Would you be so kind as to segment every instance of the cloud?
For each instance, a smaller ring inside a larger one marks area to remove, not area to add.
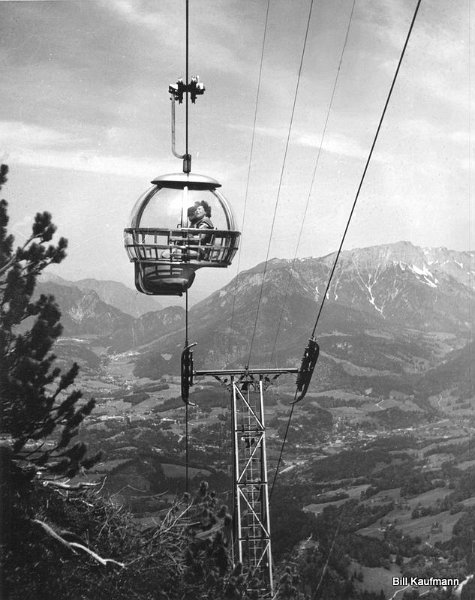
[[[150,179],[158,174],[157,159],[148,155],[132,156],[127,153],[113,154],[102,151],[96,137],[80,137],[70,133],[17,121],[0,121],[0,154],[2,161],[30,166],[88,172],[109,175],[117,175]],[[181,171],[181,164],[170,156],[161,162],[160,173]],[[123,140],[128,132],[117,128],[110,128],[105,130],[106,139]],[[203,166],[211,172],[226,172],[226,163],[222,161],[208,161]]]
[[[368,149],[362,146],[356,139],[340,133],[332,133],[326,135],[323,141],[322,149],[328,153],[359,159],[368,157]],[[303,145],[319,148],[321,141],[321,135],[319,135],[304,133],[297,137],[297,142]]]
[[[90,172],[103,174],[127,176],[132,177],[148,178],[156,172],[156,162],[151,159],[146,160],[121,156],[108,156],[71,151],[57,151],[53,150],[39,151],[30,148],[11,152],[8,156],[8,161],[30,166]]]
[[[4,152],[8,147],[18,147],[22,148],[27,147],[45,147],[71,144],[71,137],[66,133],[52,129],[19,121],[0,121],[0,137]]]
[[[449,139],[454,142],[459,144],[466,145],[470,144],[471,143],[471,139],[470,132],[468,131],[454,131],[449,134]]]
[[[230,16],[218,11],[214,14],[206,12],[192,14],[192,19],[190,27],[191,45],[190,52],[193,65],[206,65],[206,69],[212,69],[218,72],[224,72],[245,73],[249,66],[245,58],[230,46],[229,41],[230,36],[234,36],[243,43],[241,38],[251,34],[242,31],[238,33],[236,23]],[[173,2],[164,3],[163,0],[159,3],[136,0],[101,0],[101,6],[114,14],[123,21],[130,25],[144,28],[161,35],[156,40],[162,54],[164,46],[172,49],[177,57],[177,64],[181,67],[185,49],[185,17],[184,4]],[[218,39],[216,31],[220,32],[222,39]]]
[[[367,148],[358,142],[355,138],[339,133],[327,133],[323,141],[322,149],[327,152],[332,154],[354,158],[362,159],[367,157],[369,148]],[[322,141],[321,133],[315,134],[294,130],[291,135],[290,143],[306,147],[319,148]],[[257,135],[279,139],[283,141],[287,138],[288,130],[282,127],[268,127],[258,126],[255,129]],[[229,128],[247,133],[253,130],[251,126],[236,124],[228,124]]]
[[[25,165],[47,167],[101,173],[138,176],[147,176],[155,172],[152,159],[131,159],[125,156],[119,156],[101,155],[91,143],[91,139],[76,136],[67,132],[18,121],[2,121],[0,125],[0,151],[8,161]]]
[[[421,119],[409,119],[402,122],[398,128],[408,135],[415,139],[430,142],[436,141],[451,144],[457,147],[468,147],[471,141],[470,131],[466,130],[448,130],[443,128],[438,124]]]
[[[129,0],[114,0],[113,2],[102,0],[101,5],[114,13],[127,22],[142,27],[146,27],[153,30],[157,30],[161,29],[167,25],[167,21],[164,15],[164,11],[161,15],[158,11],[147,11],[141,3],[133,2]]]
[[[401,50],[413,12],[408,3],[394,2],[394,0],[378,0],[378,3],[373,0],[363,0],[357,4],[355,11],[355,21],[363,30],[365,39],[372,44],[376,40],[381,44],[385,54],[390,55],[394,54],[394,50]]]
[[[400,77],[412,88],[412,92],[423,100],[429,96],[438,100],[443,104],[448,104],[463,109],[468,109],[469,97],[468,87],[470,63],[470,55],[468,43],[468,28],[460,23],[465,23],[468,15],[464,15],[459,4],[450,15],[442,14],[445,10],[439,8],[439,19],[422,11],[418,16],[407,49],[403,62]],[[394,28],[384,29],[384,35],[388,43],[390,43],[401,52],[409,22],[405,24],[401,21],[400,31],[404,32],[399,39],[398,29]],[[394,61],[387,59],[380,62],[380,66],[389,73],[394,72]],[[465,81],[467,85],[459,85]]]
[[[261,135],[265,137],[270,137],[279,139],[283,139],[287,134],[287,130],[283,127],[278,127],[256,126],[255,129],[256,134]],[[230,122],[225,125],[229,128],[228,129],[240,131],[246,134],[246,135],[253,130],[253,126],[235,123]]]

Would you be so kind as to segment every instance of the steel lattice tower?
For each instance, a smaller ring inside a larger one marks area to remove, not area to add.
[[[232,396],[232,417],[234,465],[234,485],[236,520],[236,536],[237,558],[245,567],[249,577],[249,588],[257,587],[260,591],[273,593],[272,564],[270,526],[268,488],[263,386],[262,374],[257,381],[252,381],[252,375],[242,379],[231,376]]]
[[[196,376],[212,375],[228,387],[231,393],[233,448],[235,556],[237,562],[241,562],[247,579],[248,590],[257,591],[260,599],[271,598],[273,594],[273,585],[268,481],[267,472],[266,437],[264,406],[264,393],[270,383],[269,375],[279,376],[284,373],[298,373],[299,369],[290,368],[286,369],[271,369],[204,371],[195,371]]]

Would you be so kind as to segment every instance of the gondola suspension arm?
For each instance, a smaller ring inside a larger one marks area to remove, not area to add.
[[[185,95],[190,94],[191,103],[195,103],[198,95],[202,95],[205,90],[204,84],[199,81],[199,76],[191,78],[190,84],[185,83],[180,78],[175,85],[169,85],[169,89],[171,104],[171,128],[172,152],[175,157],[183,160],[183,172],[187,173],[191,172],[191,155],[186,147],[185,154],[179,154],[176,150],[176,112],[175,107],[177,100],[180,105]],[[186,105],[186,141],[188,138],[188,105]]]

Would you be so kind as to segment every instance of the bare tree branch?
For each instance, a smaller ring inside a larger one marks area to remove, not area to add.
[[[113,564],[125,569],[125,564],[112,559],[102,557],[84,545],[76,542],[69,542],[57,533],[55,532],[53,528],[43,521],[37,519],[33,519],[32,522],[38,525],[50,536],[58,542],[64,547],[76,555],[76,548],[88,554],[98,562],[104,566],[109,564]]]
[[[50,480],[46,480],[42,482],[44,486],[62,489],[74,491],[79,490],[91,488],[101,485],[100,482],[83,482],[76,484],[72,484],[72,485],[58,481]]]
[[[77,548],[85,552],[95,559],[98,562],[104,566],[106,566],[109,564],[113,564],[125,569],[125,564],[117,561],[113,559],[105,559],[100,556],[96,553],[90,549],[83,545],[75,542],[70,542],[69,545],[75,548]]]
[[[76,553],[74,549],[72,548],[70,543],[68,542],[54,531],[54,529],[44,522],[38,519],[32,519],[32,522],[38,525],[50,536],[58,542],[68,550],[73,553]]]

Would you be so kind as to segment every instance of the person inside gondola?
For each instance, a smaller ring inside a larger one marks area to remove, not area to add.
[[[211,206],[204,200],[202,200],[197,202],[187,210],[190,227],[198,229],[214,229],[214,226],[211,220]],[[198,236],[201,244],[209,244],[212,239],[212,233]]]
[[[204,199],[197,204],[195,211],[195,216],[196,220],[193,227],[204,229],[213,229],[214,226],[211,220],[211,208],[208,203]]]
[[[198,203],[193,204],[195,205],[190,206],[187,210],[187,215],[189,223],[188,227],[193,228],[194,228],[198,218],[196,215],[196,210]]]
[[[215,228],[211,220],[211,208],[209,204],[205,200],[201,200],[197,206],[195,211],[196,221],[193,226],[199,229],[207,229],[211,230]],[[201,239],[201,245],[209,244],[212,240],[213,234],[209,233],[204,235],[200,235]],[[204,258],[204,255],[202,251],[202,258]]]
[[[189,219],[189,226],[193,228],[211,229],[215,228],[211,220],[211,208],[207,201],[203,200],[194,203],[194,205],[189,207],[187,211],[188,221]]]

